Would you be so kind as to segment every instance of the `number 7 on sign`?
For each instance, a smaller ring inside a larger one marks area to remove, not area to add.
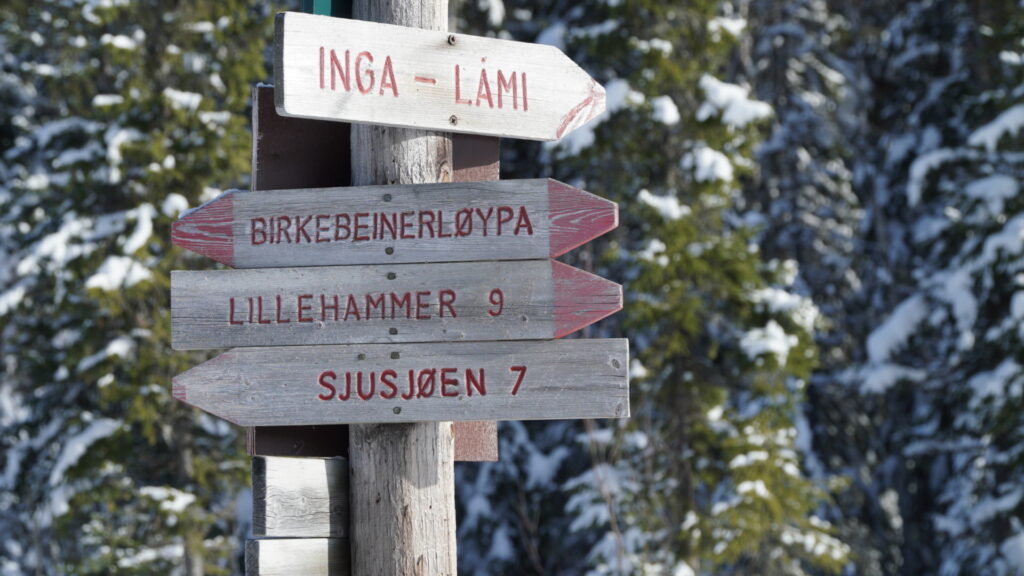
[[[527,370],[527,366],[511,366],[509,371],[515,372],[517,375],[516,381],[511,392],[512,397],[513,396],[517,395],[519,389],[524,379]]]

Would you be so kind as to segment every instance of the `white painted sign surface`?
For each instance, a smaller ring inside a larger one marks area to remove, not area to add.
[[[557,140],[605,111],[605,90],[556,47],[291,12],[277,14],[275,37],[275,97],[278,114],[293,116],[539,140]]]

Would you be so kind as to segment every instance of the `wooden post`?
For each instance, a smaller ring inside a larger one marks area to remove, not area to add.
[[[354,574],[368,575],[405,574],[421,576],[456,576],[456,527],[454,493],[454,451],[451,422],[380,425],[351,425],[350,430],[350,465],[352,566]],[[430,183],[451,181],[453,170],[451,137],[445,134],[370,125],[352,125],[352,167],[353,185]],[[355,0],[353,12],[355,19],[445,31],[448,24],[448,0]]]

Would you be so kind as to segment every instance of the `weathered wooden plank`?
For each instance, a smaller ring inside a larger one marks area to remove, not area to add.
[[[297,538],[293,539],[247,539],[245,551],[245,576],[347,576],[351,575],[350,544],[348,539],[336,538]]]
[[[252,190],[321,188],[347,186],[351,180],[349,149],[350,127],[348,123],[279,116],[274,106],[274,88],[268,85],[258,85],[253,90],[253,149]],[[247,429],[247,450],[249,455],[327,457],[346,457],[348,453],[348,427],[344,425],[308,426],[259,427]],[[469,182],[500,179],[500,139],[492,137],[466,134],[452,134],[453,182]],[[455,460],[473,462],[498,460],[498,439],[496,422],[466,422],[453,423]]]
[[[275,81],[278,112],[285,115],[539,140],[557,140],[602,113],[605,108],[605,89],[555,47],[367,22],[286,12],[277,15],[275,35]]]
[[[556,257],[618,226],[617,204],[550,179],[441,184],[310,189],[257,192],[230,191],[184,215],[172,226],[172,243],[237,268],[460,261],[496,259],[511,260]]]
[[[629,413],[627,339],[573,340],[533,341],[238,348],[227,352],[174,378],[173,391],[175,398],[242,426],[260,426],[484,420],[520,420],[627,417]]]
[[[346,459],[267,457],[253,457],[252,462],[253,522],[252,531],[255,537],[347,537],[349,523],[348,464]]]
[[[320,267],[171,272],[172,346],[180,350],[256,346],[309,345],[363,343],[535,339],[559,338],[622,309],[622,291],[619,285],[553,260],[526,260],[380,266]]]

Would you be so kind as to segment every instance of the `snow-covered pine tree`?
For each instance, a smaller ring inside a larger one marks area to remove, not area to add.
[[[0,450],[5,456],[0,494],[0,557],[4,575],[45,573],[226,574],[236,569],[238,544],[234,496],[244,483],[247,467],[234,432],[224,423],[192,411],[170,397],[170,378],[203,358],[171,353],[169,347],[168,272],[185,266],[180,252],[169,245],[169,225],[180,212],[238,181],[248,172],[249,142],[245,112],[251,83],[265,76],[261,39],[270,38],[268,7],[261,1],[233,0],[205,3],[170,3],[153,0],[9,0],[0,5],[0,139],[3,155],[0,184],[0,236],[4,241],[0,272],[0,315],[4,372],[0,387]],[[186,267],[205,265],[198,257]]]
[[[874,428],[870,494],[878,503],[876,510],[864,509],[865,518],[888,518],[888,525],[875,529],[878,539],[890,538],[897,550],[885,549],[885,573],[1018,574],[1024,562],[1024,486],[1022,482],[1022,352],[1020,331],[1024,210],[1018,195],[1024,171],[1024,71],[1022,67],[1024,7],[1012,0],[977,3],[950,1],[911,2],[893,9],[890,23],[878,36],[866,35],[862,45],[874,48],[871,81],[884,89],[870,110],[872,129],[863,145],[862,183],[872,192],[870,237],[876,241],[877,267],[866,292],[887,314],[865,338],[865,360],[848,378],[865,393]]]
[[[603,335],[625,332],[634,339],[633,417],[628,423],[519,429],[502,447],[531,465],[525,471],[488,465],[467,480],[473,487],[465,504],[474,531],[459,543],[476,573],[501,573],[530,559],[538,541],[523,526],[559,533],[543,538],[547,570],[554,572],[587,549],[592,574],[686,574],[690,572],[788,574],[807,569],[834,571],[846,563],[846,547],[830,535],[831,528],[813,514],[825,495],[802,473],[796,443],[796,407],[815,358],[811,332],[817,312],[808,300],[789,291],[796,272],[791,262],[763,263],[742,213],[741,183],[752,174],[756,125],[771,115],[771,107],[750,97],[748,88],[722,81],[729,54],[742,28],[736,18],[719,17],[719,2],[664,3],[651,1],[625,4],[597,2],[568,5],[521,3],[506,7],[506,28],[518,38],[557,44],[605,83],[609,111],[597,124],[576,132],[554,147],[516,147],[503,164],[512,175],[550,175],[619,201],[623,223],[618,232],[579,254],[581,264],[627,284],[625,327],[606,322]],[[548,477],[555,483],[579,468],[581,447],[591,465],[561,485],[574,493],[563,516],[551,508],[559,499],[551,486],[535,485],[528,478]],[[514,510],[519,499],[520,520],[488,527],[479,511]],[[576,446],[557,444],[577,435]]]

